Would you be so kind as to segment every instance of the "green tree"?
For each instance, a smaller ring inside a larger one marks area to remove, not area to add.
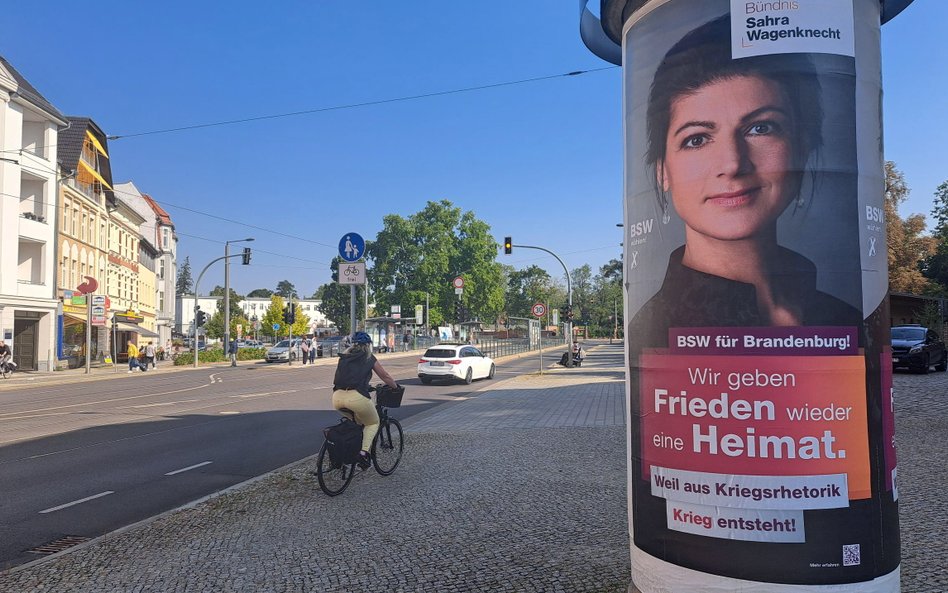
[[[555,308],[560,306],[565,300],[560,299],[552,278],[545,270],[535,265],[519,270],[506,266],[505,309],[508,316],[521,317],[528,317],[533,304],[538,302],[546,303]]]
[[[264,288],[258,288],[248,293],[247,298],[269,298],[273,296],[274,292],[268,289]]]
[[[415,305],[424,303],[427,297],[430,304],[430,325],[436,325],[445,319],[454,320],[454,303],[458,300],[451,281],[458,276],[464,277],[465,285],[461,299],[472,319],[494,321],[503,308],[503,275],[501,267],[496,261],[497,245],[486,223],[477,219],[473,212],[464,212],[449,201],[443,200],[438,202],[429,201],[422,210],[406,218],[392,214],[383,217],[383,227],[374,241],[368,242],[366,250],[367,258],[372,264],[372,272],[369,276],[370,287],[380,311],[389,311],[392,305],[400,305],[407,314]]]
[[[232,320],[237,317],[244,317],[243,311],[239,306],[239,302],[244,298],[237,294],[235,290],[231,287],[230,292],[229,306],[230,310],[230,316]],[[217,311],[223,313],[224,309],[224,298],[225,292],[223,287],[218,285],[211,290],[209,294],[211,296],[221,297],[217,303]]]
[[[189,257],[186,257],[183,264],[178,272],[176,283],[176,295],[179,296],[193,294],[193,281]]]
[[[935,190],[932,214],[935,221],[935,227],[933,231],[933,239],[935,244],[934,253],[927,258],[923,266],[923,274],[932,281],[931,292],[943,296],[948,294],[948,180],[940,185]]]
[[[294,298],[298,298],[298,295],[294,285],[287,280],[281,280],[277,285],[275,293],[279,295],[285,299]]]
[[[906,219],[902,219],[898,213],[898,208],[908,197],[909,189],[902,173],[891,160],[885,163],[885,180],[884,209],[887,233],[887,248],[889,275],[889,289],[894,292],[921,294],[932,291],[932,283],[922,275],[923,262],[935,254],[935,240],[922,234],[925,229],[925,217],[920,214],[911,215]]]
[[[350,309],[351,291],[349,286],[338,284],[338,275],[339,265],[342,260],[337,255],[330,264],[332,275],[332,281],[317,288],[313,297],[321,301],[318,307],[320,312],[324,314],[331,322],[335,324],[341,333],[350,334]],[[365,292],[363,287],[357,287],[356,294],[356,307],[357,317],[362,317],[364,309],[364,298]]]
[[[280,295],[272,295],[270,304],[262,316],[260,334],[273,338],[280,336],[285,335],[283,316],[283,312],[286,302]],[[280,329],[275,331],[273,328],[274,324],[278,324]]]

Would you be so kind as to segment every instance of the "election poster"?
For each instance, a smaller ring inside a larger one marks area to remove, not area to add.
[[[628,377],[630,521],[634,582],[641,591],[789,591],[861,583],[859,591],[898,591],[898,497],[888,327],[886,239],[883,221],[879,37],[878,0],[802,0],[766,2],[669,0],[639,3],[626,22],[622,40],[626,129],[625,260]]]

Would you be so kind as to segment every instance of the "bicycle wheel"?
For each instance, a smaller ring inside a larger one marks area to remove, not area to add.
[[[374,467],[379,474],[386,476],[394,472],[400,461],[402,455],[404,442],[402,428],[399,422],[393,418],[389,418],[383,421],[373,442],[371,452]]]
[[[352,480],[355,470],[355,464],[335,464],[331,461],[327,445],[324,441],[318,456],[317,467],[317,477],[319,485],[322,491],[329,496],[335,496],[341,494],[346,488]]]

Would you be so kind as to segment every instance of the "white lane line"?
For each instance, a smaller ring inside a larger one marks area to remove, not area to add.
[[[211,464],[211,461],[206,461],[201,463],[200,463],[183,468],[166,473],[165,476],[170,476],[185,472],[194,469],[207,465]]]
[[[145,408],[165,406],[173,405],[183,403],[192,403],[198,401],[202,401],[197,399],[189,399],[187,400],[181,400],[168,402],[164,402],[149,404],[143,404],[132,406],[123,406],[115,409],[132,409]]]
[[[228,397],[232,398],[246,398],[261,397],[273,395],[289,393],[294,393],[298,390],[285,390],[283,391],[279,391],[258,393],[246,394],[234,395]]]
[[[26,410],[19,412],[0,413],[0,421],[9,417],[16,417],[26,413],[41,412],[47,412],[55,410],[63,410],[71,408],[79,408],[91,406],[98,404],[109,403],[147,398],[202,389],[207,387],[211,384],[206,384],[169,391],[109,399],[43,408],[32,410]]]
[[[45,510],[39,511],[39,514],[45,514],[57,511],[89,501],[113,494],[115,491],[106,491],[101,493],[54,507]]]

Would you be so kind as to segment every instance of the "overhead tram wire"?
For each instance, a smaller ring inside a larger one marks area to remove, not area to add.
[[[108,135],[107,139],[111,141],[144,136],[170,133],[275,119],[291,117],[372,106],[430,98],[538,82],[567,77],[572,77],[597,72],[617,69],[619,66],[607,66],[586,70],[578,70],[564,73],[462,88],[414,95],[339,105],[282,113],[213,122],[123,134]]]

